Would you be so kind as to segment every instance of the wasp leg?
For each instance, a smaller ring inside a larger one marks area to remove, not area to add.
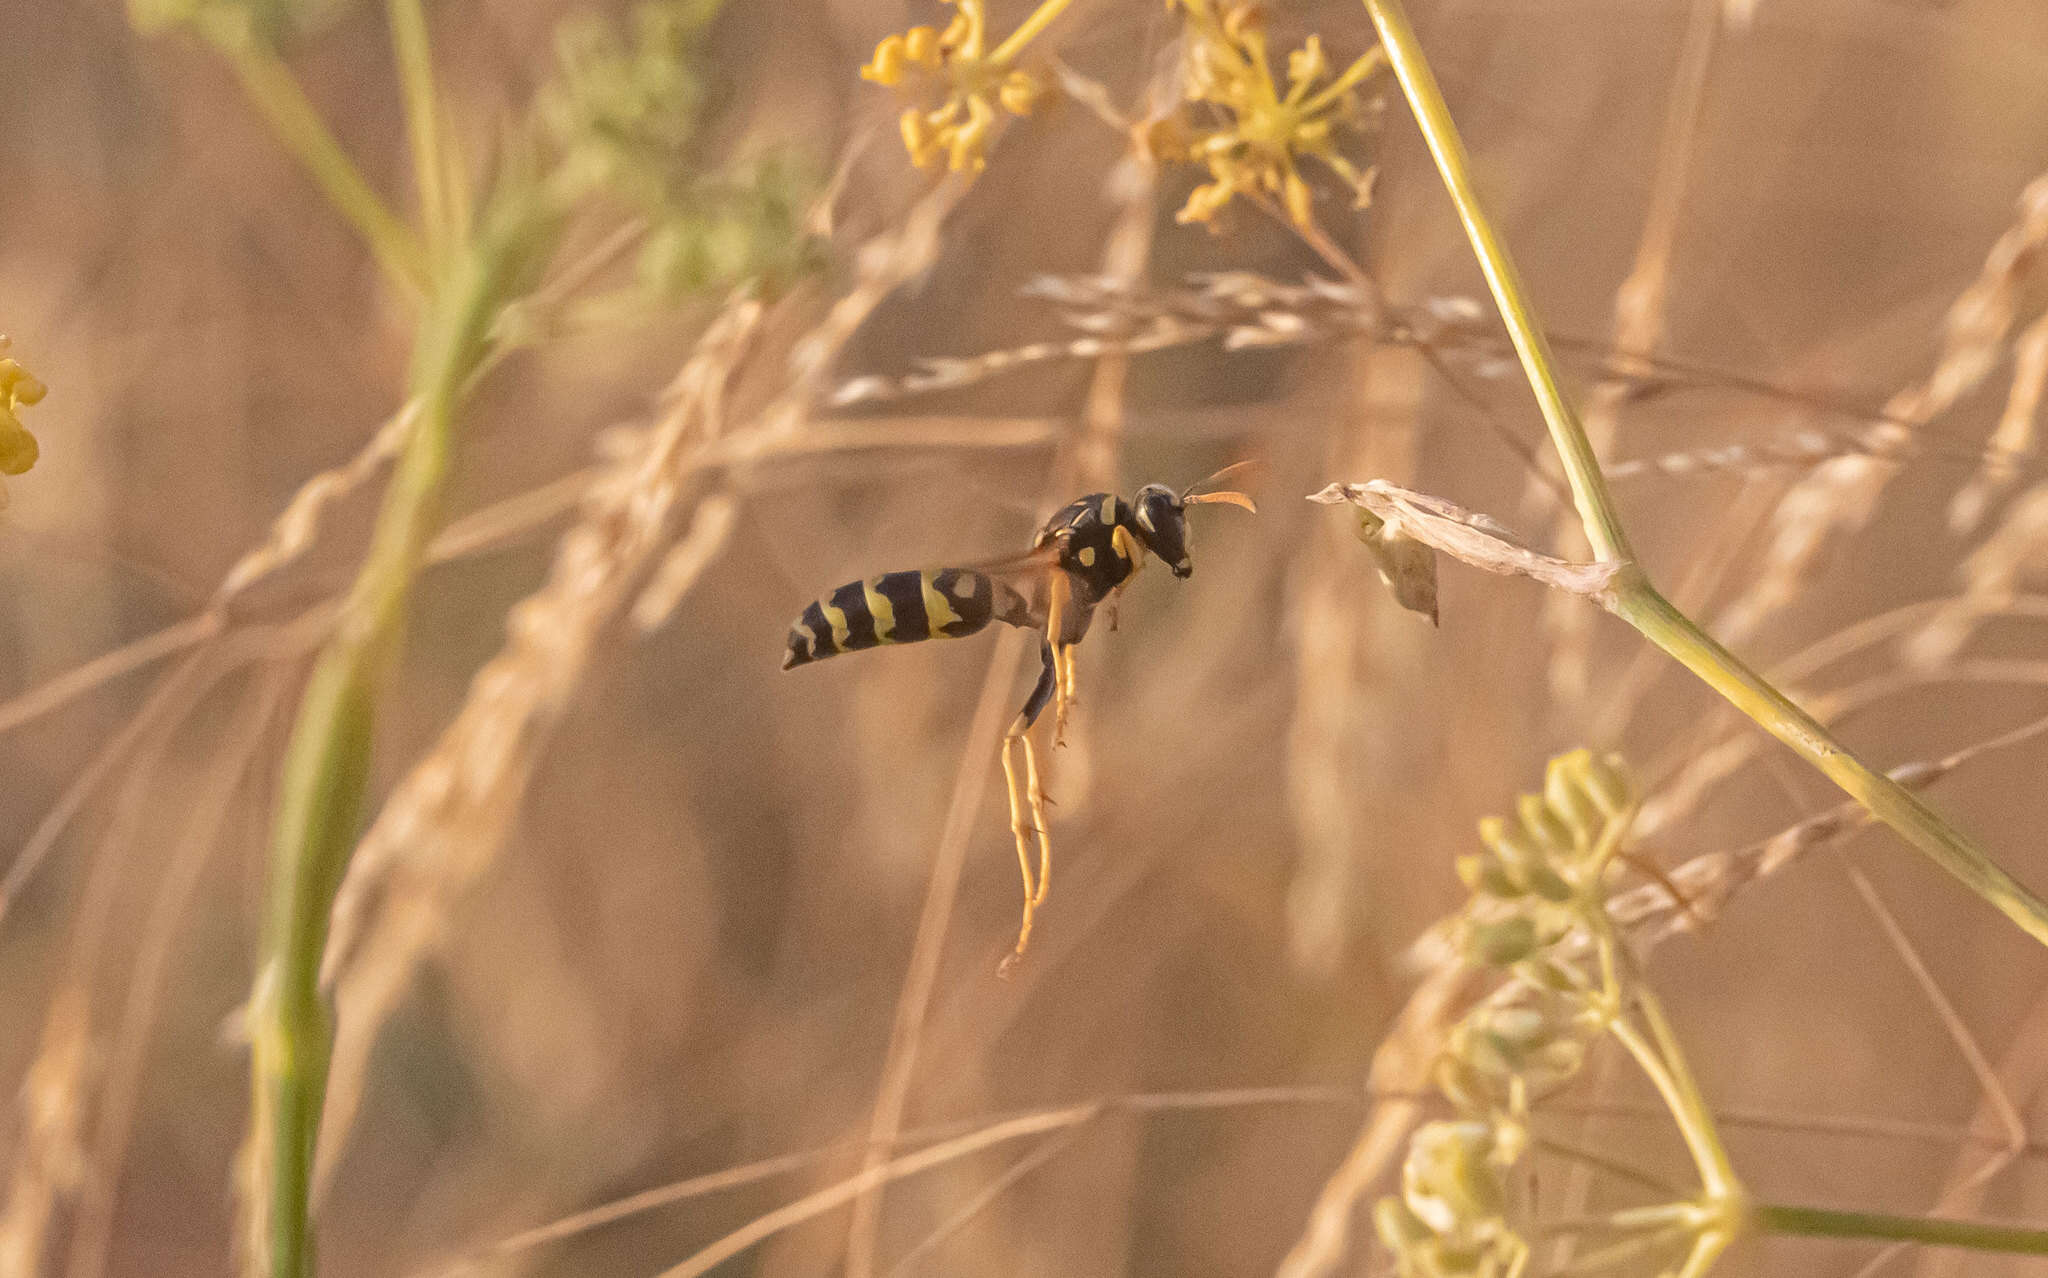
[[[1112,531],[1112,545],[1119,555],[1132,565],[1130,573],[1113,589],[1108,602],[1109,629],[1113,633],[1118,630],[1120,618],[1120,600],[1124,591],[1142,568],[1146,559],[1145,549],[1131,535],[1123,525],[1119,524]]]
[[[1055,746],[1063,746],[1066,726],[1073,697],[1072,645],[1063,642],[1061,637],[1067,611],[1071,603],[1072,581],[1063,570],[1052,575],[1049,587],[1046,634],[1050,647],[1050,661],[1054,676]]]
[[[1004,736],[1002,753],[1014,836],[1023,882],[1024,904],[1016,947],[999,968],[999,976],[1008,976],[1027,950],[1037,908],[1044,902],[1049,882],[1050,853],[1046,804],[1029,732],[1057,688],[1058,678],[1055,650],[1049,640],[1042,644],[1043,669],[1030,697]],[[1024,783],[1021,789],[1014,757],[1020,746],[1024,764]],[[1038,867],[1034,876],[1031,853],[1032,836],[1036,837]]]

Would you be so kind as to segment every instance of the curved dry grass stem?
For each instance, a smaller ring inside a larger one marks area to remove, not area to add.
[[[1922,670],[1932,670],[1952,660],[1987,618],[2008,609],[2017,596],[2023,575],[2037,563],[2048,544],[2048,483],[2036,484],[2012,503],[1999,525],[1963,562],[1961,592],[1902,646],[1907,664]]]
[[[183,830],[169,851],[165,868],[140,935],[135,962],[128,979],[118,1028],[111,1043],[91,1162],[93,1174],[85,1180],[66,1269],[69,1278],[96,1278],[105,1272],[114,1230],[116,1196],[144,1081],[147,1052],[172,954],[187,909],[217,845],[234,797],[242,787],[287,687],[283,675],[274,673],[262,675],[256,687],[246,693],[224,738],[228,744],[201,780]],[[76,986],[82,998],[86,984]]]
[[[1021,635],[1006,633],[996,652],[969,733],[970,749],[957,778],[930,878],[909,965],[898,998],[871,1121],[863,1172],[871,1170],[897,1137],[914,1077],[923,1026],[936,985],[938,966],[963,866],[966,847],[987,778],[987,759],[975,753],[974,742],[997,741],[1007,694],[1024,651]],[[1128,354],[1112,345],[1098,361],[1088,388],[1079,434],[1060,449],[1053,466],[1054,492],[1040,505],[1057,504],[1063,490],[1113,482],[1121,433]],[[1142,278],[1150,253],[1155,208],[1156,170],[1138,154],[1126,155],[1111,186],[1120,206],[1103,257],[1103,276],[1132,283]],[[846,1278],[873,1278],[883,1198],[879,1186],[856,1196],[849,1226]],[[1084,737],[1073,733],[1069,768],[1085,771]]]
[[[1980,1210],[1989,1192],[1991,1179],[2025,1153],[2037,1153],[2041,1142],[2027,1138],[2015,1147],[2009,1132],[2002,1138],[1992,1135],[1990,1129],[2004,1125],[1995,1108],[1995,1096],[2017,1097],[2025,1105],[2048,1085],[2048,996],[2037,996],[2018,1022],[1996,1067],[1999,1089],[1984,1092],[1957,1148],[1940,1200],[1956,1213],[1971,1214]],[[1928,1253],[1916,1268],[1922,1278],[1958,1278],[1964,1271],[1959,1258],[1951,1254]],[[1972,1136],[1978,1136],[1977,1144],[1997,1146],[1973,1166]]]
[[[1709,82],[1724,22],[1719,0],[1692,0],[1685,36],[1673,74],[1647,208],[1633,266],[1615,295],[1613,339],[1617,375],[1603,378],[1590,389],[1583,421],[1592,450],[1603,456],[1611,452],[1618,437],[1622,410],[1636,390],[1638,361],[1653,354],[1665,336],[1666,293]],[[1587,694],[1593,616],[1564,597],[1547,597],[1542,618],[1553,642],[1549,676],[1552,698],[1563,707],[1583,703]],[[1562,517],[1554,530],[1565,553],[1575,554],[1583,539],[1575,523]],[[1533,474],[1525,491],[1525,505],[1550,494]]]
[[[553,215],[543,201],[507,186],[470,247],[438,281],[416,336],[410,386],[418,414],[376,523],[367,555],[344,604],[340,625],[323,650],[306,685],[285,756],[272,839],[265,929],[249,1009],[252,1042],[251,1115],[240,1180],[247,1263],[271,1278],[299,1278],[312,1272],[311,1190],[317,1133],[327,1078],[331,1030],[318,979],[334,895],[353,850],[383,675],[400,644],[412,585],[438,522],[441,496],[452,462],[455,427],[466,387],[491,348],[490,325],[552,234]]]
[[[899,994],[874,1105],[861,1169],[864,1173],[883,1162],[899,1134],[918,1055],[925,1020],[937,982],[940,959],[973,830],[977,824],[990,770],[981,744],[997,740],[1010,711],[1016,677],[1025,649],[1023,633],[1006,630],[997,643],[966,736],[967,748],[949,798],[907,968]],[[876,1193],[857,1196],[849,1228],[846,1268],[850,1278],[862,1264],[872,1274],[882,1198]]]
[[[1074,1145],[1082,1129],[1074,1128],[1045,1138],[1036,1148],[1018,1159],[972,1196],[892,1265],[883,1278],[907,1278],[925,1258],[976,1220],[1012,1188],[1035,1171]]]
[[[91,1075],[94,1067],[89,1011],[77,989],[62,990],[47,1014],[39,1051],[23,1082],[19,1098],[24,1120],[18,1133],[7,1207],[0,1215],[0,1277],[35,1278],[44,1273],[50,1226],[60,1203],[78,1190],[86,1177],[87,1157],[83,1136]]]
[[[1930,1211],[1937,1214],[1963,1210],[1974,1189],[2005,1167],[2025,1144],[2028,1136],[2025,1122],[1980,1043],[1873,882],[1861,868],[1844,859],[1841,868],[1925,998],[1978,1085],[1981,1106],[1995,1117],[2007,1144],[1961,1180],[1946,1187]],[[1911,1248],[1911,1243],[1899,1242],[1886,1247],[1859,1269],[1852,1278],[1869,1278]]]
[[[834,1209],[877,1186],[968,1157],[983,1150],[1033,1136],[1048,1135],[1090,1123],[1112,1112],[1153,1113],[1328,1101],[1328,1089],[1274,1088],[1244,1088],[1204,1092],[1150,1093],[1108,1098],[1024,1115],[990,1124],[907,1155],[900,1155],[761,1216],[710,1244],[679,1264],[661,1272],[660,1278],[697,1278],[766,1239]]]
[[[2005,494],[2018,477],[2021,463],[2034,455],[2038,421],[2044,389],[2048,389],[2048,314],[2033,319],[2014,342],[2014,371],[2005,408],[1976,475],[1950,500],[1949,530],[1960,537],[1975,532],[1990,507]]]
[[[1773,519],[1772,539],[1751,586],[1716,617],[1715,630],[1727,643],[1740,642],[1796,599],[1831,538],[1856,532],[1871,520],[1886,486],[1899,469],[1895,458],[1911,448],[1918,431],[1980,384],[1995,366],[2018,309],[2020,294],[2048,241],[2048,173],[2032,180],[2019,196],[2017,220],[1990,248],[1978,278],[1960,294],[1947,315],[1942,350],[1934,370],[1925,380],[1894,395],[1883,407],[1880,424],[1871,432],[1872,454],[1835,459],[1820,466],[1787,494]]]
[[[1602,603],[1883,820],[1917,849],[2043,944],[2048,944],[2048,907],[2003,871],[1987,852],[1910,792],[1896,785],[1828,734],[1824,726],[1664,598],[1635,563],[1587,437],[1559,384],[1545,338],[1507,250],[1497,236],[1472,183],[1469,160],[1400,0],[1364,0],[1513,339],[1565,470],[1596,561],[1615,570]],[[1937,376],[1944,393],[1959,394],[1970,363],[1960,357]],[[2048,181],[2043,181],[2039,208],[2038,236],[2048,237]],[[1957,344],[1988,366],[1990,356],[1978,342]],[[1996,326],[1994,318],[1983,318],[1967,330]]]
[[[337,890],[322,964],[322,985],[332,989],[338,1016],[321,1181],[348,1139],[371,1046],[451,910],[494,860],[510,829],[542,745],[582,683],[600,641],[626,612],[673,537],[674,522],[690,488],[689,451],[714,434],[725,385],[754,342],[764,313],[760,303],[741,300],[714,321],[673,386],[666,416],[588,486],[579,522],[562,536],[547,583],[508,615],[508,644],[476,675],[464,706],[431,750],[398,785],[361,841]],[[685,540],[705,563],[732,526],[730,519],[702,521]]]

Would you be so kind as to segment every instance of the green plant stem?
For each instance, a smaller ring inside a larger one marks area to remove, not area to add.
[[[428,27],[421,0],[387,0],[387,16],[403,95],[421,224],[424,228],[427,254],[438,261],[453,247],[459,231],[448,196],[440,142],[442,129]]]
[[[1363,0],[1477,257],[1558,450],[1585,533],[1598,559],[1627,560],[1633,557],[1592,445],[1559,383],[1548,345],[1509,253],[1497,235],[1473,185],[1469,158],[1429,65],[1400,0]]]
[[[297,80],[274,52],[252,41],[221,45],[247,94],[282,144],[292,153],[330,202],[360,234],[386,274],[415,294],[424,294],[428,280],[426,257],[413,231],[397,217],[370,186],[306,98]]]
[[[1750,1209],[1749,1224],[1758,1232],[1797,1236],[1915,1242],[1930,1245],[2029,1255],[2048,1255],[2048,1230],[1932,1217],[1915,1217],[1775,1204],[1757,1204]]]
[[[1709,1227],[1696,1237],[1684,1263],[1676,1273],[1675,1278],[1704,1278],[1717,1260],[1735,1240],[1738,1235],[1733,1228]]]
[[[1705,1189],[1710,1198],[1720,1201],[1738,1199],[1743,1192],[1704,1096],[1657,996],[1645,982],[1633,981],[1633,996],[1661,1059],[1684,1104],[1673,1112],[1689,1147],[1701,1159],[1700,1168]]]
[[[1838,785],[1849,796],[2035,938],[2048,945],[2048,908],[2005,872],[1968,836],[1952,827],[1919,796],[1861,760],[1807,712],[1728,651],[1638,576],[1614,591],[1609,606],[1617,614]]]
[[[1922,800],[1858,758],[1812,717],[1725,649],[1660,594],[1632,558],[1630,548],[1587,434],[1560,386],[1546,340],[1507,249],[1497,235],[1472,183],[1469,159],[1400,0],[1363,0],[1479,261],[1560,456],[1586,536],[1599,560],[1626,562],[1613,580],[1607,601],[1609,608],[1841,787],[1852,798],[2043,944],[2048,946],[2048,907],[2005,873],[1974,841],[1951,826]]]
[[[1071,4],[1073,0],[1044,0],[1041,4],[1005,39],[988,56],[988,62],[1005,65],[1019,55],[1027,44],[1045,29]]]
[[[1616,1017],[1607,1028],[1630,1054],[1658,1092],[1675,1121],[1699,1172],[1709,1200],[1721,1200],[1741,1191],[1731,1186],[1724,1170],[1726,1160],[1712,1128],[1697,1121],[1693,1099],[1647,1039],[1624,1019]]]
[[[338,630],[319,656],[303,696],[286,753],[272,841],[264,936],[249,1013],[252,1042],[252,1137],[262,1171],[263,1238],[272,1278],[309,1278],[313,1271],[309,1205],[310,1183],[332,1033],[317,982],[333,898],[357,838],[379,688],[400,641],[409,589],[435,524],[451,454],[455,419],[468,377],[486,355],[488,328],[511,285],[525,241],[515,230],[484,237],[434,293],[417,342],[411,383],[416,421],[379,516],[367,558],[349,594]]]

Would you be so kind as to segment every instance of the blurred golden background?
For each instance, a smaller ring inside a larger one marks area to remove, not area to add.
[[[1046,360],[948,389],[834,405],[849,380],[1082,335],[1060,306],[1022,293],[1036,277],[1096,275],[1182,292],[1203,272],[1330,273],[1301,237],[1247,207],[1210,229],[1174,220],[1197,177],[1140,164],[1075,86],[1133,113],[1174,61],[1175,25],[1157,3],[1079,0],[1035,47],[1075,79],[997,137],[976,182],[921,173],[902,154],[890,96],[855,75],[882,36],[943,16],[893,1],[731,2],[709,28],[707,149],[721,156],[792,144],[827,178],[824,264],[764,310],[725,399],[728,460],[689,473],[605,623],[472,682],[521,626],[575,626],[518,602],[546,588],[567,536],[689,391],[672,384],[720,302],[563,327],[495,367],[464,411],[446,514],[464,532],[422,576],[375,734],[371,819],[421,769],[505,769],[484,812],[379,826],[392,856],[433,849],[381,887],[416,933],[372,936],[362,988],[345,989],[318,1204],[322,1273],[656,1274],[774,1209],[857,1174],[870,1136],[945,1132],[1100,1098],[1189,1093],[1079,1122],[1011,1183],[1023,1146],[991,1148],[770,1236],[717,1274],[1241,1275],[1278,1269],[1367,1118],[1366,1070],[1415,979],[1408,947],[1464,897],[1451,863],[1554,753],[1582,743],[1621,751],[1653,787],[1640,851],[1667,865],[1759,840],[1837,801],[1829,786],[1767,741],[1691,792],[1717,741],[1760,736],[1620,624],[1532,585],[1444,566],[1441,628],[1395,607],[1341,513],[1299,500],[1330,481],[1385,477],[1490,513],[1560,554],[1583,550],[1534,457],[1549,448],[1489,317],[1439,351],[1388,334]],[[11,866],[0,941],[0,1147],[10,1171],[0,1274],[214,1274],[234,1267],[233,1165],[250,1094],[237,1010],[250,995],[282,743],[324,616],[361,557],[385,470],[362,466],[291,561],[215,610],[216,587],[316,473],[348,465],[404,401],[412,312],[199,40],[137,33],[114,0],[18,0],[0,12],[0,325],[50,396],[24,417],[44,449],[0,523],[0,863]],[[2037,580],[2045,540],[2025,383],[2048,358],[2039,255],[2047,214],[2048,10],[2030,0],[1418,0],[1416,17],[1498,216],[1616,461],[1743,447],[1716,463],[1618,476],[1623,515],[1655,576],[1760,669],[1907,603],[1942,599],[1836,664],[1789,679],[1880,766],[1939,757],[2048,714]],[[1710,926],[1656,950],[1651,969],[1751,1186],[1776,1197],[1924,1212],[2040,1109],[2048,1018],[2039,951],[1882,830],[1815,853],[1735,896]],[[1187,483],[1250,455],[1260,514],[1195,511],[1192,579],[1148,571],[1081,649],[1077,718],[1049,765],[1056,880],[1026,963],[999,982],[1019,903],[996,746],[1030,682],[1022,637],[1006,632],[777,671],[788,620],[842,580],[1021,551],[1041,518],[1080,492]],[[1385,87],[1371,208],[1322,189],[1318,220],[1395,306],[1446,316],[1485,290],[1400,97]],[[547,77],[566,3],[442,0],[426,7],[455,131],[487,143]],[[380,6],[344,3],[289,49],[289,64],[375,187],[406,203],[405,123]],[[2040,742],[1974,758],[1933,796],[2024,882],[2048,887]],[[1684,1153],[1627,1069],[1597,1061],[1554,1120],[1564,1137],[1682,1178]],[[772,1175],[529,1245],[518,1233],[642,1190],[784,1154],[823,1150]],[[1773,1240],[1736,1250],[1721,1273],[1857,1274],[1872,1246]],[[1340,65],[1372,45],[1357,4],[1269,4],[1276,48],[1318,31]],[[2030,1148],[1947,1211],[2040,1220],[2048,1184]],[[89,660],[178,625],[151,659],[60,702],[44,691]],[[1892,1272],[2021,1274],[2027,1260],[1898,1255]],[[1361,1210],[1331,1274],[1382,1272]],[[681,596],[630,608],[679,541]],[[445,741],[466,702],[535,702]],[[2015,475],[1986,489],[1979,458],[2002,430]],[[1553,1204],[1587,1192],[1562,1164],[1536,1187]],[[1848,458],[1784,461],[1814,431]],[[1986,509],[1960,532],[1950,508],[1974,484]]]

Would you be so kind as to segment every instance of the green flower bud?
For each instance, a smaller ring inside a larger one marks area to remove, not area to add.
[[[1504,967],[1516,963],[1529,956],[1537,948],[1538,934],[1534,921],[1522,915],[1473,925],[1468,932],[1468,939],[1472,952],[1488,965]]]
[[[1578,749],[1552,759],[1546,769],[1543,800],[1581,835],[1581,842],[1588,841],[1604,823],[1606,816],[1597,802],[1584,788],[1594,760],[1589,750]]]
[[[1517,809],[1523,825],[1531,837],[1554,853],[1569,855],[1580,847],[1584,841],[1581,832],[1588,827],[1575,828],[1564,820],[1539,795],[1525,794],[1518,798]]]

